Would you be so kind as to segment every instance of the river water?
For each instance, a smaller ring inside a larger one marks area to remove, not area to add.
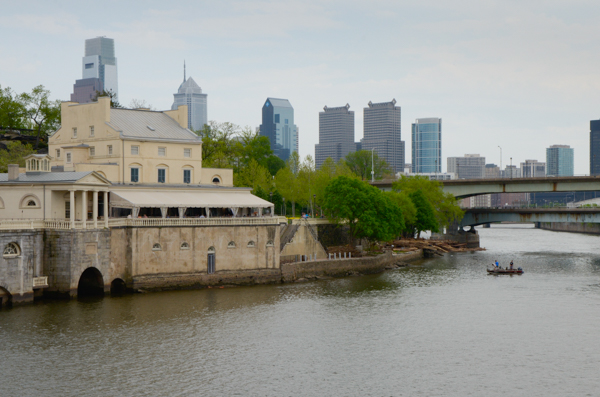
[[[47,302],[0,311],[0,396],[236,396],[585,396],[600,395],[600,236],[551,232],[520,225],[501,225],[479,230],[482,244],[488,251],[447,255],[406,268],[375,275],[294,284],[140,294],[89,301]],[[512,260],[527,271],[523,276],[488,276],[484,269],[496,259],[503,265]]]

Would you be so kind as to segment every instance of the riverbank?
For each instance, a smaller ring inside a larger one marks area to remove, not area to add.
[[[589,234],[600,235],[600,224],[594,223],[586,223],[564,222],[536,222],[536,228],[553,231],[575,233],[580,233]]]

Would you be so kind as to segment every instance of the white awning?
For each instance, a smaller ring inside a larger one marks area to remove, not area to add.
[[[110,206],[118,208],[150,208],[173,207],[196,208],[234,208],[238,207],[249,208],[264,208],[273,207],[272,203],[253,195],[249,192],[231,191],[216,192],[188,191],[165,191],[161,190],[153,191],[119,190],[110,190]]]

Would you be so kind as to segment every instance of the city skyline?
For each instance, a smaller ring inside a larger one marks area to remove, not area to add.
[[[6,3],[0,17],[2,37],[16,37],[0,43],[0,51],[6,55],[0,62],[0,85],[24,93],[40,83],[52,92],[52,99],[68,100],[75,80],[81,76],[81,42],[95,36],[113,37],[118,46],[119,68],[119,101],[126,105],[133,99],[144,100],[158,110],[170,109],[173,90],[182,80],[176,75],[184,58],[194,65],[194,75],[202,77],[202,88],[211,94],[211,119],[255,128],[262,120],[258,108],[268,96],[289,98],[294,104],[296,122],[302,129],[299,144],[300,156],[314,155],[314,144],[318,142],[318,113],[324,104],[379,102],[395,97],[402,106],[404,120],[401,127],[406,133],[414,119],[435,115],[444,118],[444,157],[479,152],[491,162],[500,163],[499,145],[503,148],[502,164],[517,164],[528,158],[544,159],[546,147],[560,141],[576,149],[575,174],[589,174],[589,120],[597,119],[600,100],[596,94],[599,55],[594,50],[600,31],[592,17],[600,10],[600,5],[579,3],[574,5],[531,3],[453,6],[442,2],[383,4],[376,7],[350,2],[342,12],[336,3],[292,2],[284,4],[223,2],[215,5],[186,2],[176,5],[149,2],[144,8],[125,4],[96,11],[97,17],[90,19],[91,5],[68,1],[57,5],[34,1],[28,4]],[[379,39],[387,31],[403,38],[392,49]],[[362,112],[355,114],[355,141],[362,139]],[[340,38],[336,47],[323,37]]]

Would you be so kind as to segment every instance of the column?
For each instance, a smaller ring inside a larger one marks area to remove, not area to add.
[[[97,220],[98,216],[98,192],[97,190],[93,190],[93,221],[94,229],[96,229],[98,228],[98,224]]]
[[[104,223],[105,223],[104,227],[107,228],[109,227],[109,217],[108,213],[109,209],[108,195],[108,191],[104,191],[104,203],[103,207],[104,217]]]
[[[186,208],[184,207],[180,207],[178,208],[179,218],[184,218],[185,212],[186,212]]]
[[[206,214],[206,218],[210,218],[210,209],[209,207],[205,207]]]
[[[87,206],[88,190],[83,190],[82,193],[82,228],[85,230],[87,227]]]
[[[75,193],[74,189],[69,191],[70,195],[70,200],[69,204],[70,214],[70,223],[71,229],[74,229],[75,225],[75,210],[76,212],[75,203]]]

